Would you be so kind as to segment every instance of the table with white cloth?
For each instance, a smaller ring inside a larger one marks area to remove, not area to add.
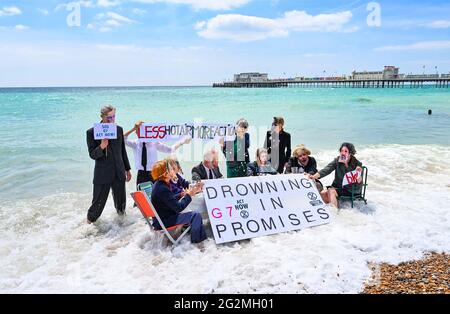
[[[202,216],[203,219],[209,219],[205,199],[203,193],[200,193],[192,197],[192,201],[191,202],[185,210],[186,211],[194,211],[199,212]]]

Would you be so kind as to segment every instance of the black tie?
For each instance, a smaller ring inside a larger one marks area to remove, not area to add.
[[[213,179],[213,173],[211,169],[209,169],[209,179]]]
[[[144,169],[144,171],[147,171],[146,166],[147,168],[147,151],[146,144],[144,141],[142,149],[142,154],[141,163]]]

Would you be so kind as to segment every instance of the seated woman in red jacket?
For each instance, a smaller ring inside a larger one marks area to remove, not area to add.
[[[192,200],[192,196],[196,195],[201,191],[201,187],[199,185],[187,190],[185,196],[179,199],[175,192],[171,190],[170,182],[174,175],[174,171],[170,168],[168,160],[156,162],[152,169],[152,177],[156,180],[153,187],[152,194],[152,202],[163,223],[167,228],[173,226],[180,224],[191,225],[191,243],[199,243],[203,241],[207,238],[203,224],[201,214],[195,211],[183,213],[182,212],[189,204]],[[153,220],[153,225],[155,229],[161,229],[161,227],[156,219]]]

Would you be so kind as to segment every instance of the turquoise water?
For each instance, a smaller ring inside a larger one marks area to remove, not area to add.
[[[425,88],[421,89],[331,89],[315,88],[311,89],[297,88],[275,89],[215,89],[208,87],[155,87],[151,88],[102,88],[0,89],[0,135],[3,140],[0,144],[0,168],[3,174],[0,178],[0,199],[27,198],[50,195],[59,192],[72,192],[89,193],[91,189],[93,162],[88,156],[85,139],[85,131],[99,120],[98,113],[102,103],[113,103],[117,108],[117,123],[127,129],[131,128],[136,120],[160,122],[185,122],[200,119],[206,122],[234,122],[242,117],[247,118],[251,126],[253,151],[263,143],[263,131],[269,128],[273,116],[285,116],[286,130],[293,135],[293,145],[303,143],[310,147],[314,152],[336,149],[342,141],[353,141],[358,148],[381,144],[403,144],[407,145],[426,144],[450,145],[450,89]],[[198,160],[187,160],[186,170]],[[433,116],[426,115],[429,108],[433,109]],[[133,165],[133,153],[129,151],[130,160]]]

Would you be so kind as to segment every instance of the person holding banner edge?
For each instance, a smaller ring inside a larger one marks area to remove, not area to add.
[[[117,125],[117,139],[109,139],[95,140],[93,127],[86,131],[88,149],[91,159],[95,160],[94,176],[93,181],[93,198],[91,206],[88,210],[87,219],[88,224],[95,222],[101,216],[111,188],[115,207],[119,215],[124,215],[126,206],[126,195],[125,182],[129,182],[132,178],[130,165],[124,143],[123,129]],[[115,119],[116,109],[110,105],[106,105],[101,110],[102,123],[115,123]]]
[[[128,137],[133,133],[138,132],[139,129],[144,122],[142,121],[137,121],[132,129],[124,134],[125,144],[133,150],[135,162],[135,166],[138,171],[137,173],[136,186],[142,183],[149,182],[154,182],[151,173],[151,169],[158,159],[157,158],[158,152],[172,154],[183,145],[191,142],[190,137],[171,146],[166,145],[160,142],[149,142],[147,143],[139,141],[139,139],[132,140]]]
[[[351,185],[343,186],[344,177],[350,172],[355,171],[361,174],[362,170],[362,163],[355,158],[356,150],[353,144],[349,143],[343,143],[339,149],[340,155],[333,160],[323,169],[313,175],[308,174],[308,178],[316,180],[326,176],[335,171],[335,178],[331,186],[329,186],[320,193],[325,203],[331,203],[334,207],[339,208],[338,200],[338,196],[351,196]],[[358,188],[357,191],[361,189],[362,177],[360,174],[356,181],[352,184],[356,184]]]

